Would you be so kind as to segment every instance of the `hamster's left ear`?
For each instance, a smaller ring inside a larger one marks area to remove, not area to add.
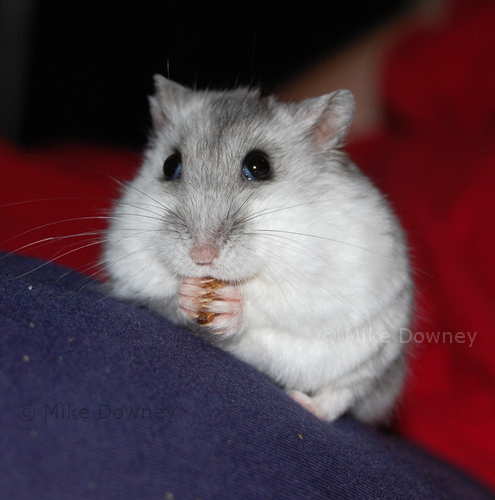
[[[167,123],[174,120],[174,116],[179,112],[191,95],[192,90],[162,76],[157,73],[154,77],[155,91],[154,95],[149,97],[150,109],[153,125],[155,129],[161,127]]]
[[[310,135],[316,146],[324,150],[338,147],[342,145],[352,122],[355,106],[355,100],[351,91],[342,89],[318,97],[306,99],[298,103],[292,103],[291,106],[296,106],[296,120],[305,128],[309,129]]]

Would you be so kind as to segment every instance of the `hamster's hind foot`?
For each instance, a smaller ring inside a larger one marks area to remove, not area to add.
[[[331,387],[327,387],[319,391],[314,396],[310,396],[300,391],[288,391],[289,396],[311,413],[322,420],[329,421],[334,421],[345,413],[349,408],[353,400],[353,393],[349,389],[343,388],[338,389]]]

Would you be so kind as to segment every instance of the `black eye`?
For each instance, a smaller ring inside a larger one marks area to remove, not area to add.
[[[182,160],[180,152],[176,151],[176,152],[169,156],[165,161],[163,165],[163,174],[166,181],[176,180],[180,178],[182,171]]]
[[[248,153],[243,160],[241,172],[244,178],[250,181],[269,180],[272,176],[270,163],[266,154],[259,150],[253,150]]]

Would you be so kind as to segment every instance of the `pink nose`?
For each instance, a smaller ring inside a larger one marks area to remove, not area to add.
[[[218,248],[212,245],[208,244],[204,244],[202,245],[195,245],[191,248],[190,255],[192,259],[196,264],[200,265],[204,265],[211,264],[214,259],[218,257],[219,252]]]

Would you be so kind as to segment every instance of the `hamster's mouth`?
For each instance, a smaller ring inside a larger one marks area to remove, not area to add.
[[[211,282],[215,287],[217,287],[229,285],[234,286],[238,286],[247,282],[253,279],[257,275],[241,275],[238,273],[232,274],[224,272],[215,272],[211,269],[209,270],[202,270],[202,273],[197,273],[179,274],[178,278],[182,280],[187,279],[198,279]]]
[[[248,281],[254,277],[254,273],[245,273],[238,269],[229,268],[225,268],[218,266],[193,266],[195,267],[185,270],[181,270],[176,274],[181,278],[197,278],[217,280],[226,284],[235,285]]]
[[[181,260],[164,263],[168,270],[173,272],[179,279],[194,278],[210,278],[234,285],[247,282],[254,278],[259,273],[260,269],[253,269],[252,266],[248,266],[241,262],[222,261],[216,262],[206,265],[197,265],[186,263]]]

